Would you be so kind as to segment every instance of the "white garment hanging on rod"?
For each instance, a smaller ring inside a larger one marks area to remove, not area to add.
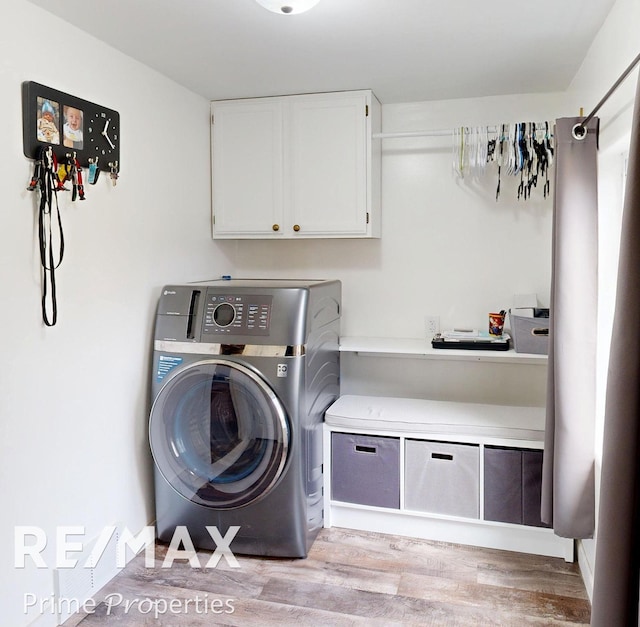
[[[453,151],[452,157],[453,170],[457,177],[461,179],[468,177],[473,180],[484,174],[490,164],[497,167],[498,182],[496,190],[496,200],[500,197],[501,175],[519,175],[520,179],[517,194],[518,199],[528,199],[540,176],[544,198],[548,196],[550,187],[548,169],[553,161],[553,146],[554,122],[524,122],[472,127],[464,126],[448,129],[396,132],[382,132],[371,135],[375,139],[385,139],[442,136],[453,137],[452,147]]]

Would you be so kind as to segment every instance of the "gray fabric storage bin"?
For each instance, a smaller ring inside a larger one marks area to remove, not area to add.
[[[543,450],[486,446],[484,453],[484,519],[539,527],[548,526],[541,521],[540,514]]]
[[[551,526],[541,521],[541,496],[542,474],[543,454],[543,450],[522,450],[522,471],[523,519],[522,521],[524,525],[541,527],[549,527]]]
[[[549,338],[548,334],[550,318],[516,316],[510,313],[511,333],[513,338],[515,351],[519,353],[548,354]]]
[[[333,432],[332,436],[331,481],[332,500],[398,509],[400,505],[400,453],[399,438],[361,435],[355,434]]]
[[[484,519],[494,521],[522,524],[522,452],[518,449],[486,446],[484,450]]]
[[[459,444],[414,440],[406,440],[405,447],[405,508],[415,510],[471,518],[479,518],[479,446],[471,444]]]

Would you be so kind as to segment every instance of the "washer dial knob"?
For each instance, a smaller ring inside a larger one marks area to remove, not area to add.
[[[226,327],[233,323],[235,319],[236,315],[236,310],[231,304],[227,303],[220,303],[215,309],[213,313],[213,317],[214,321],[217,325],[222,327]]]

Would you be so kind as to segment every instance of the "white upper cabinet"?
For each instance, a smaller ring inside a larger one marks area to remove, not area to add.
[[[380,132],[380,104],[370,90],[212,102],[213,238],[317,238],[380,237],[380,139],[372,140],[372,133]]]
[[[256,99],[250,100],[212,103],[212,140],[214,237],[232,237],[240,235],[258,237],[271,236],[278,224],[282,222],[283,194],[283,125],[282,102],[277,99]]]

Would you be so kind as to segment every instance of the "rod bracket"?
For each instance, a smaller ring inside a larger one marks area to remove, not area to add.
[[[587,135],[587,128],[581,123],[576,123],[572,128],[571,132],[574,139],[581,141],[585,139]]]

